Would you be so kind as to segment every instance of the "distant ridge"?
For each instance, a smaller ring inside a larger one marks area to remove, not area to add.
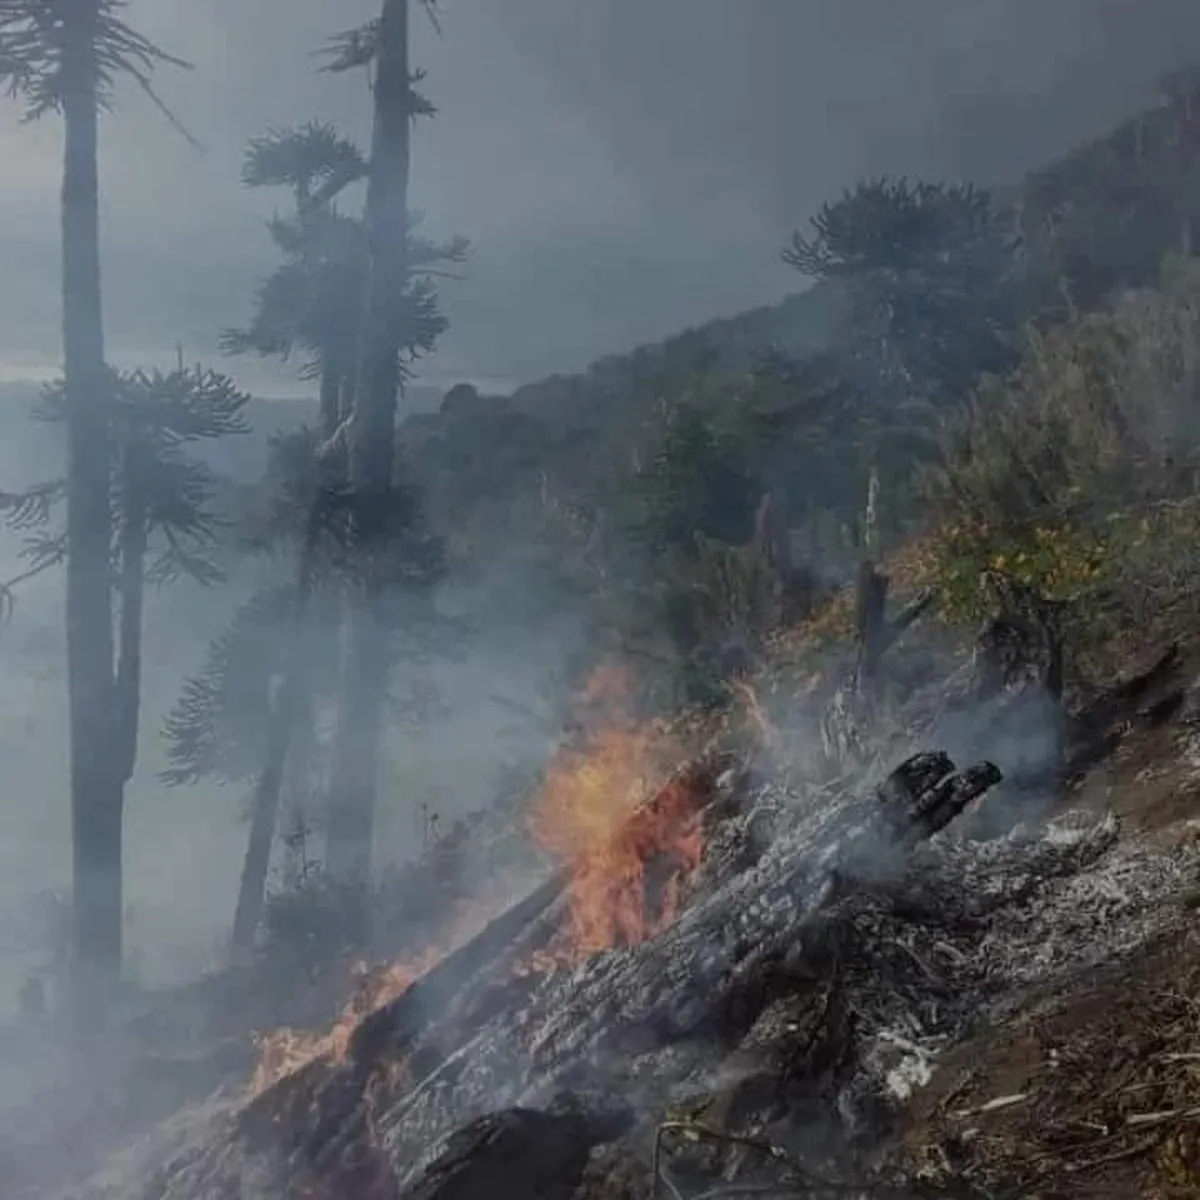
[[[558,373],[514,388],[506,397],[513,408],[530,416],[570,423],[571,413],[588,414],[596,404],[626,389],[631,380],[704,363],[717,371],[743,372],[770,348],[801,355],[826,347],[837,322],[839,303],[831,287],[817,286],[791,294],[780,301],[700,324],[663,339],[599,358],[578,372]],[[1097,193],[1104,201],[1111,186],[1119,194],[1123,176],[1139,161],[1167,160],[1178,145],[1177,112],[1165,103],[1129,117],[1100,136],[1076,146],[1025,175],[1020,181],[988,189],[998,206],[1011,212],[1016,223],[1027,232],[1044,221],[1050,212],[1083,194]],[[1200,71],[1190,74],[1200,103]]]
[[[39,396],[40,382],[17,380],[0,382],[0,490],[16,490],[61,473],[62,437],[55,427],[31,418],[31,407]],[[246,414],[252,432],[197,449],[212,468],[240,482],[250,482],[260,477],[267,461],[268,443],[272,437],[315,421],[317,411],[315,398],[252,398]],[[442,389],[415,385],[407,391],[409,412],[435,412],[443,395]]]

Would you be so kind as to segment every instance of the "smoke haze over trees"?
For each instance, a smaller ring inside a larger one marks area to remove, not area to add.
[[[821,707],[790,767],[832,776],[956,653],[997,596],[1025,610],[1010,637],[1043,640],[1053,702],[1091,695],[1124,669],[1130,629],[1186,637],[1193,608],[1200,282],[1200,18],[1181,0],[1139,4],[915,3],[902,17],[882,0],[742,8],[712,0],[655,4],[632,29],[610,3],[573,10],[541,0],[354,0],[335,15],[312,0],[200,7],[173,0],[0,0],[0,73],[11,87],[0,209],[0,257],[15,284],[0,296],[0,751],[10,797],[0,852],[0,1026],[77,1034],[109,1025],[139,1053],[204,1012],[203,1080],[286,1075],[289,1027],[340,1010],[346,1027],[403,992],[442,930],[499,903],[490,884],[539,883],[553,855],[526,817],[589,745],[672,745],[753,715],[764,743],[777,734],[775,701]],[[920,653],[875,681],[879,659],[918,620],[932,629]],[[669,881],[642,933],[669,929],[682,893]],[[665,858],[702,874],[703,853],[685,835]],[[140,1128],[146,1091],[113,1122]]]

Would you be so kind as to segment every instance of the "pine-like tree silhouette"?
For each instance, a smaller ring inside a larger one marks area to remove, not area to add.
[[[811,234],[797,232],[781,254],[786,264],[849,295],[842,341],[864,372],[866,385],[877,383],[894,396],[962,399],[980,373],[1005,371],[1015,360],[1014,336],[1019,318],[1015,277],[1017,246],[1008,223],[998,212],[989,194],[972,186],[884,178],[862,182],[838,200],[824,205],[810,221]]]
[[[122,956],[122,766],[111,724],[116,712],[112,599],[108,579],[111,527],[110,377],[105,364],[99,242],[98,117],[111,103],[117,79],[131,79],[166,113],[153,88],[153,71],[162,64],[185,65],[133,30],[122,18],[125,0],[0,0],[0,80],[23,101],[30,120],[54,111],[64,119],[64,142],[61,217],[63,354],[68,414],[67,523],[70,535],[66,590],[73,872],[74,953],[79,976],[73,989],[80,1019],[104,1010],[103,995],[111,995],[119,982]]]
[[[260,286],[249,327],[225,332],[223,348],[232,353],[255,352],[287,360],[300,353],[300,377],[319,379],[319,422],[317,432],[304,430],[275,439],[271,448],[266,502],[250,535],[255,550],[291,549],[296,558],[296,579],[285,626],[296,641],[272,687],[258,693],[268,713],[251,809],[250,832],[232,933],[235,954],[251,946],[262,913],[267,873],[290,752],[311,759],[311,713],[327,681],[310,678],[310,651],[321,638],[333,645],[334,620],[319,592],[332,582],[336,588],[359,576],[362,564],[351,540],[352,503],[347,472],[364,304],[372,259],[367,221],[339,212],[336,202],[348,187],[370,176],[370,166],[360,150],[328,125],[313,121],[293,129],[273,131],[250,143],[243,166],[243,183],[251,187],[284,186],[292,192],[293,212],[268,223],[272,239],[283,254],[283,264]],[[403,376],[411,362],[431,349],[446,326],[433,279],[442,266],[462,260],[467,246],[460,238],[440,244],[415,237],[407,212],[404,219],[405,273],[399,280],[395,319],[396,367]],[[429,578],[440,555],[415,529],[413,496],[396,488],[384,498],[383,524],[394,533],[383,556],[394,565],[404,559],[422,581]],[[329,69],[340,69],[345,34],[335,40]],[[297,731],[306,730],[301,746],[296,746]]]

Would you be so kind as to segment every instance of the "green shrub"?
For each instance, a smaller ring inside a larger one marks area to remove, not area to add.
[[[964,416],[946,431],[941,462],[924,480],[935,531],[921,555],[923,580],[938,587],[944,613],[953,620],[975,618],[987,604],[978,582],[984,567],[999,568],[1050,597],[1084,601],[1102,597],[1109,601],[1137,586],[1178,587],[1192,578],[1200,436],[1200,272],[1190,264],[1170,267],[1161,290],[1131,293],[1106,312],[1078,317],[1048,334],[1030,333],[1021,365],[1008,379],[984,381]]]

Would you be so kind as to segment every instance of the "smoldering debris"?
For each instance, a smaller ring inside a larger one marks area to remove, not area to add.
[[[704,835],[704,861],[685,881],[677,919],[645,941],[571,959],[550,952],[570,924],[569,874],[555,874],[357,1028],[344,1055],[314,1061],[247,1103],[238,1097],[195,1119],[185,1149],[149,1140],[125,1175],[91,1180],[88,1200],[174,1200],[246,1194],[403,1200],[506,1194],[572,1199],[706,1194],[719,1184],[842,1189],[871,1185],[873,1197],[898,1177],[892,1136],[907,1106],[937,1081],[945,1054],[983,1021],[1003,1021],[1035,988],[1043,992],[1186,927],[1185,897],[1200,866],[1197,841],[1152,845],[1127,841],[1112,815],[1079,808],[1048,819],[1005,800],[1000,769],[985,760],[960,764],[943,750],[918,750],[881,776],[861,766],[814,789],[721,748],[696,758],[684,772]],[[1178,653],[1064,715],[1092,754],[1147,721],[1181,685]],[[981,836],[969,820],[997,797],[1006,808],[1004,829]],[[938,722],[931,709],[905,735],[911,740]]]

